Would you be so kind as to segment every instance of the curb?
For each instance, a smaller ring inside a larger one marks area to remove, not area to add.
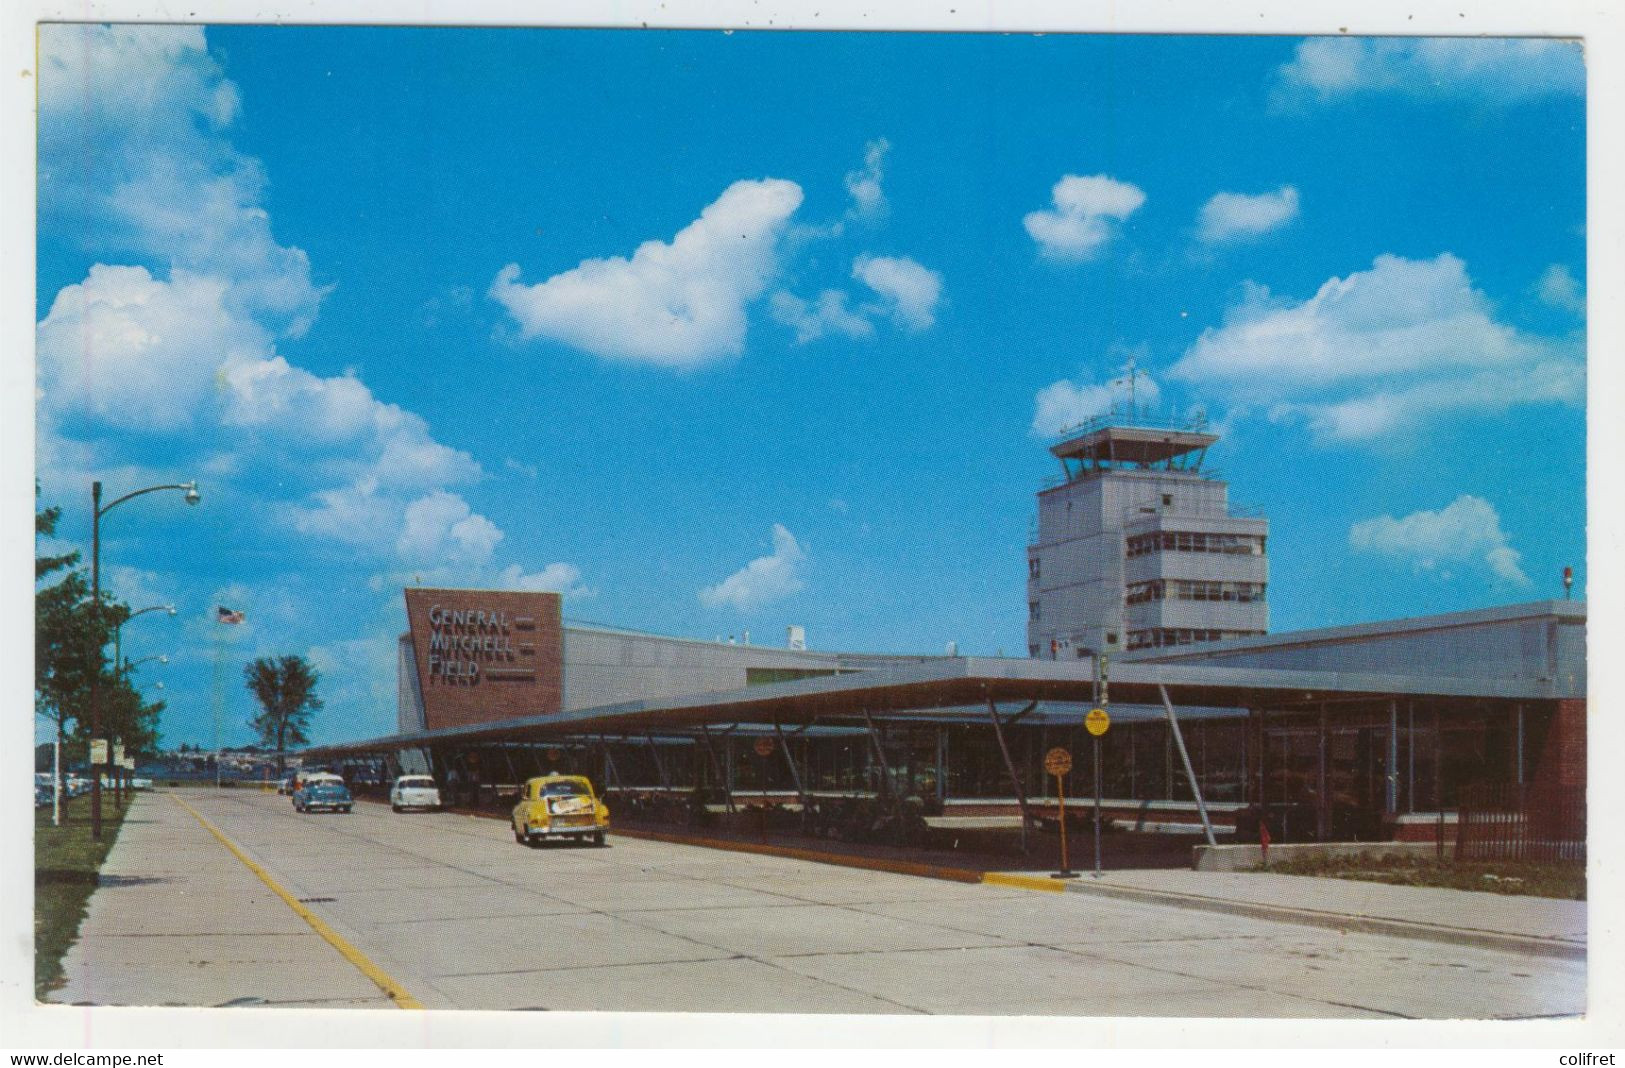
[[[1079,881],[1061,887],[1066,892],[1082,893],[1142,902],[1328,928],[1346,932],[1378,934],[1459,945],[1468,945],[1529,955],[1584,961],[1587,957],[1587,944],[1539,937],[1375,917],[1207,897],[1196,895]]]
[[[707,848],[772,856],[905,875],[966,883],[982,883],[992,873],[920,863],[823,852],[806,849],[644,830],[618,829],[611,826],[610,835]]]

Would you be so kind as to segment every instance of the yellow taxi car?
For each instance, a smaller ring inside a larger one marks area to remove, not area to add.
[[[609,823],[608,808],[596,798],[589,780],[581,776],[552,774],[527,780],[512,814],[512,828],[516,842],[527,845],[549,838],[591,839],[595,845],[603,846]]]

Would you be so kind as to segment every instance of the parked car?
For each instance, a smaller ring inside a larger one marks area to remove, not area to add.
[[[442,802],[438,788],[433,777],[421,775],[403,775],[396,779],[391,789],[390,800],[392,810],[398,813],[410,808],[420,808],[430,810],[441,808]]]
[[[280,795],[290,795],[297,789],[299,773],[296,770],[285,773],[278,783],[277,792]]]
[[[527,845],[549,838],[572,838],[584,841],[590,838],[595,845],[603,845],[609,824],[608,808],[596,798],[589,779],[581,776],[549,775],[528,780],[512,813],[512,828],[516,842]]]
[[[353,798],[348,789],[337,775],[309,778],[294,794],[292,802],[296,811],[309,812],[323,809],[345,813],[350,812],[353,806]]]

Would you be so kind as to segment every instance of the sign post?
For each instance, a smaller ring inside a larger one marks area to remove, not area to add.
[[[1102,800],[1100,741],[1110,726],[1110,718],[1105,709],[1097,707],[1091,710],[1085,718],[1085,725],[1093,740],[1094,776],[1094,830],[1095,864],[1093,877],[1098,878],[1102,876],[1101,836],[1102,818],[1101,808]]]
[[[1060,844],[1060,871],[1052,873],[1052,878],[1063,879],[1077,878],[1077,873],[1071,870],[1069,861],[1065,804],[1064,779],[1073,766],[1070,752],[1064,748],[1057,747],[1049,750],[1045,755],[1044,764],[1046,772],[1056,778],[1059,808]]]

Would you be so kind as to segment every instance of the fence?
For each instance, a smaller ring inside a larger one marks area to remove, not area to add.
[[[1531,786],[1526,784],[1480,784],[1466,788],[1458,815],[1456,856],[1458,860],[1581,861],[1586,860],[1586,816],[1584,787]]]

